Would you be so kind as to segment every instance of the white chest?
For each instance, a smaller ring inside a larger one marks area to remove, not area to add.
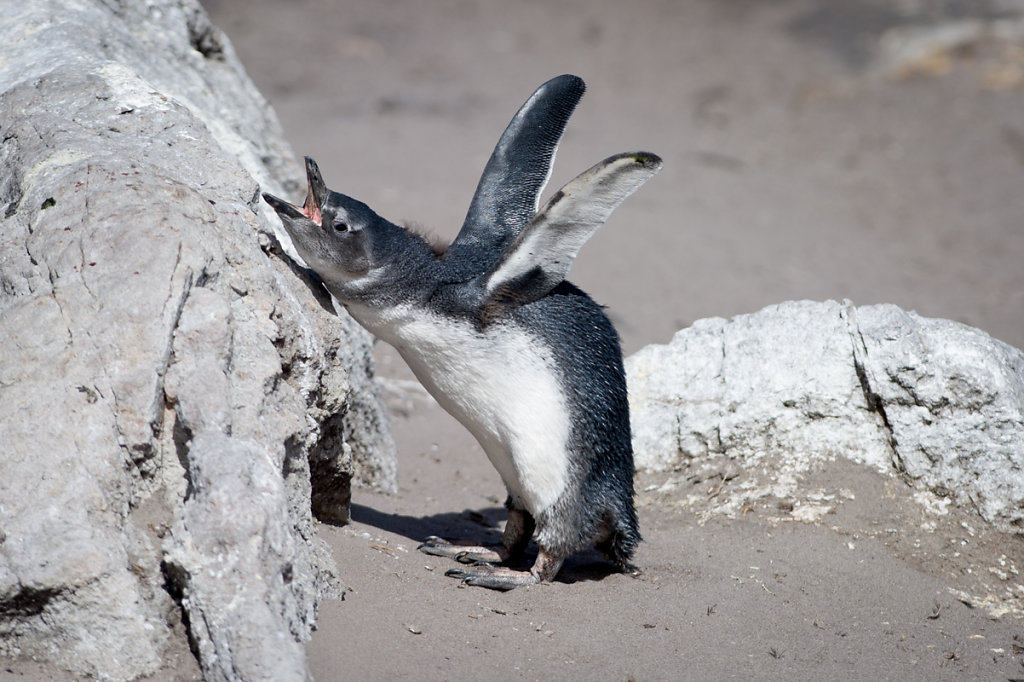
[[[352,306],[348,310],[367,329],[396,348],[424,386],[446,410],[461,422],[478,440],[508,488],[534,514],[552,505],[565,488],[568,468],[567,445],[571,423],[550,351],[525,332],[511,325],[495,325],[482,334],[470,324],[430,315],[410,308],[399,308],[381,312]]]

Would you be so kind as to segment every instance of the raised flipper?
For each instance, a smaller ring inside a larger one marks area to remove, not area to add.
[[[610,157],[575,178],[557,192],[511,244],[495,268],[484,276],[482,316],[485,321],[495,319],[511,308],[538,300],[563,281],[581,247],[605,222],[618,205],[661,169],[662,161],[656,155],[644,152],[632,152]]]
[[[480,180],[462,228],[445,255],[452,260],[464,261],[467,266],[488,270],[536,213],[538,198],[548,180],[555,152],[570,117],[586,89],[583,80],[573,75],[562,75],[542,84],[522,106],[507,127],[493,151]]]

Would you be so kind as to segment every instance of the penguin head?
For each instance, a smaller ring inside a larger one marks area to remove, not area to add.
[[[318,274],[328,288],[342,299],[365,298],[370,289],[383,287],[386,282],[399,278],[398,270],[403,268],[404,253],[415,249],[416,238],[404,229],[384,219],[362,202],[327,188],[316,162],[311,157],[305,157],[308,187],[304,206],[298,207],[265,192],[262,196],[277,212],[298,253],[308,266]]]

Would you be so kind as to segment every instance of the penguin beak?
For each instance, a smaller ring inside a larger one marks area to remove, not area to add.
[[[329,191],[324,182],[319,168],[314,159],[306,155],[305,160],[308,187],[307,194],[302,210],[303,214],[317,224],[322,224],[321,208],[325,202]]]
[[[309,156],[305,157],[307,180],[307,194],[303,206],[300,208],[269,193],[263,193],[263,197],[267,202],[281,217],[293,220],[304,218],[311,220],[319,226],[322,222],[321,209],[329,193],[316,162]]]
[[[288,218],[293,220],[306,217],[304,212],[288,202],[268,193],[262,193],[264,199],[279,215],[283,219]]]

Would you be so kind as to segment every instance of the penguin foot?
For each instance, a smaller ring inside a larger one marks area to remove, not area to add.
[[[475,545],[463,545],[452,543],[435,536],[430,536],[417,548],[422,552],[429,555],[449,558],[465,564],[488,563],[500,563],[507,559],[502,547],[490,547]]]
[[[499,566],[489,563],[481,563],[461,568],[447,570],[444,575],[460,579],[463,585],[469,585],[504,591],[527,585],[550,582],[556,575],[562,564],[564,556],[541,547],[536,560],[530,571],[519,571],[503,566]]]
[[[536,584],[542,581],[530,571],[519,571],[487,563],[480,563],[469,567],[461,568],[454,568],[447,571],[444,575],[460,579],[463,585],[477,586],[502,591],[506,591],[526,585]]]

